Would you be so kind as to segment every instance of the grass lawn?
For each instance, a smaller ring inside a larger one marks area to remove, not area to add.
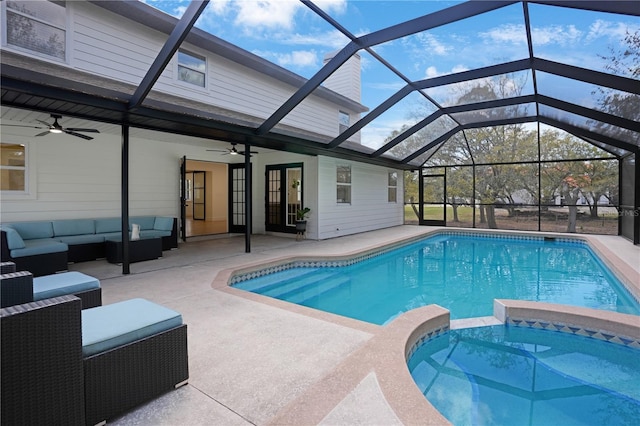
[[[590,218],[584,208],[581,208],[581,213],[578,218],[576,229],[577,233],[587,233],[617,235],[617,216],[602,211],[597,219]],[[530,209],[526,212],[521,211],[513,217],[509,217],[506,209],[495,209],[497,229],[504,229],[538,231],[538,219],[537,208],[533,208],[534,212]],[[567,232],[567,208],[551,209],[541,217],[541,231],[562,232]],[[469,206],[458,206],[458,222],[453,222],[453,207],[446,205],[447,226],[471,228],[473,224],[473,208]],[[424,207],[425,219],[442,220],[442,206],[429,205]],[[418,218],[410,205],[404,205],[405,224],[418,224]],[[486,223],[480,223],[479,209],[476,209],[476,228],[487,228]]]

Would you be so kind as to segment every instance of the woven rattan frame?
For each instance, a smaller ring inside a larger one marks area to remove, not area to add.
[[[84,363],[86,420],[91,425],[110,419],[162,394],[171,390],[188,379],[187,330],[186,323],[178,327],[157,334],[121,347],[85,358]]]
[[[31,302],[33,301],[33,275],[28,271],[19,271],[0,275],[0,307],[4,308],[15,305]]]
[[[1,274],[5,274],[9,273],[16,272],[16,267],[15,263],[10,261],[5,261],[7,262],[0,262],[0,272]]]
[[[2,425],[85,425],[82,351],[81,310],[79,298],[71,296],[64,296],[0,309],[0,353],[1,403],[0,416]]]

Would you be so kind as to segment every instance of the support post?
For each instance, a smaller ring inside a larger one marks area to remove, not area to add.
[[[251,253],[251,240],[252,218],[252,174],[250,158],[251,157],[249,144],[244,144],[245,176],[245,189],[244,193],[245,199],[245,253]]]
[[[121,217],[122,259],[122,274],[130,274],[129,249],[129,233],[128,229],[129,225],[129,148],[129,125],[122,125],[122,141],[121,164]]]

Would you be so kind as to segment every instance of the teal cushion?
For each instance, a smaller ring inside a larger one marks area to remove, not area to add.
[[[75,245],[97,243],[101,243],[105,241],[103,234],[89,234],[85,235],[75,235],[59,237],[54,237],[55,240],[65,243],[69,245]]]
[[[170,236],[172,232],[166,231],[150,230],[140,231],[140,237],[143,238],[152,238]]]
[[[103,352],[182,325],[182,318],[180,314],[167,308],[144,299],[131,299],[126,301],[83,310],[82,314],[82,327],[83,355],[87,356]]]
[[[44,239],[28,240],[25,241],[25,248],[10,250],[11,254],[11,257],[15,258],[35,255],[69,251],[66,243],[59,242],[49,238]]]
[[[95,234],[102,233],[106,233],[119,232],[121,229],[121,218],[103,218],[99,219],[95,219]]]
[[[132,228],[132,224],[136,224],[140,225],[140,230],[150,230],[154,228],[155,216],[139,216],[135,217],[129,217],[129,230],[133,229]]]
[[[9,250],[26,248],[24,241],[18,232],[14,229],[8,226],[4,226],[0,228],[0,229],[6,233],[7,243]]]
[[[174,218],[170,217],[157,217],[155,218],[154,227],[152,227],[156,230],[165,231],[169,231],[171,232],[173,228]]]
[[[78,272],[68,272],[36,277],[33,280],[33,286],[34,300],[41,300],[64,295],[73,294],[84,291],[100,288],[100,281],[94,277]]]
[[[44,222],[19,222],[7,224],[11,227],[17,231],[20,235],[23,240],[49,238],[53,237],[53,229],[52,224],[49,220]]]
[[[53,229],[55,237],[62,236],[83,235],[95,233],[95,224],[93,219],[77,219],[73,220],[56,220],[52,222]]]

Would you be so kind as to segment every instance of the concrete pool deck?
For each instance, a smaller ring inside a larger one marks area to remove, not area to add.
[[[221,272],[258,263],[271,262],[290,256],[329,256],[354,253],[378,247],[383,244],[426,234],[438,228],[403,226],[323,241],[296,241],[292,238],[258,235],[252,236],[252,253],[244,253],[244,238],[240,236],[187,242],[158,260],[131,264],[131,275],[121,276],[121,267],[102,260],[71,265],[70,269],[93,275],[101,280],[104,304],[140,296],[181,312],[188,329],[190,383],[108,423],[118,425],[148,424],[165,425],[333,424],[441,424],[444,419],[428,405],[416,400],[415,393],[397,386],[395,375],[409,374],[406,369],[382,371],[374,367],[388,362],[395,365],[406,349],[396,344],[406,332],[403,322],[411,323],[427,309],[431,312],[435,307],[420,308],[384,327],[345,318],[222,286],[217,278]],[[624,272],[640,294],[640,249],[623,238],[608,236],[587,236],[617,268]],[[497,318],[475,319],[475,323],[495,323]]]

